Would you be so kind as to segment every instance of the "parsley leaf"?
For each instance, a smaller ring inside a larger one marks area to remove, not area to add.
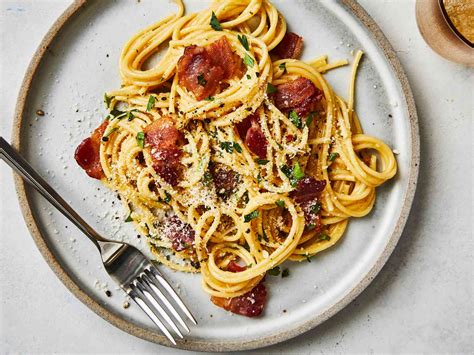
[[[284,62],[280,64],[279,63],[279,67],[282,71],[283,69],[284,74],[286,71],[286,63]]]
[[[291,168],[290,168],[286,165],[284,165],[280,167],[280,169],[285,175],[286,176],[289,178],[291,178],[292,172]]]
[[[200,86],[205,86],[207,84],[207,80],[204,79],[204,74],[199,74],[197,78],[197,81]]]
[[[247,79],[251,79],[251,75],[247,74],[246,77]]]
[[[147,104],[146,111],[150,111],[153,107],[154,109],[155,101],[155,97],[152,95],[150,95],[149,99]]]
[[[258,165],[266,165],[269,161],[270,160],[262,159],[257,159],[255,160]]]
[[[106,106],[107,110],[109,108],[111,103],[112,97],[109,97],[105,92],[104,95],[104,102]]]
[[[207,170],[204,174],[203,178],[203,182],[205,186],[209,186],[209,185],[213,179],[212,174],[208,171]]]
[[[285,202],[282,200],[277,200],[275,203],[278,207],[283,208],[285,207]]]
[[[243,60],[243,63],[247,66],[252,68],[254,65],[254,59],[251,57],[246,53],[246,54]]]
[[[289,116],[290,121],[298,128],[301,128],[302,126],[301,120],[297,112],[293,111],[290,111]]]
[[[276,92],[277,90],[277,88],[270,83],[267,83],[267,93],[271,94]]]
[[[118,130],[118,127],[114,127],[112,128],[107,132],[103,135],[102,140],[103,141],[105,142],[109,140],[109,136],[114,132]]]
[[[310,258],[312,257],[308,254],[305,255],[307,261],[310,262],[311,262]]]
[[[239,41],[246,50],[249,51],[249,45],[247,37],[244,35],[238,35],[238,39]]]
[[[311,206],[311,213],[317,214],[321,209],[321,205],[318,201],[317,203]]]
[[[167,192],[165,190],[165,197],[164,202],[169,203],[171,200],[171,195]]]
[[[125,220],[125,222],[132,222],[133,220],[131,216],[131,211],[130,213]]]
[[[272,276],[278,276],[280,274],[280,270],[279,266],[277,266],[269,270],[268,271],[267,273]]]
[[[213,101],[216,99],[212,96],[210,96],[204,99],[207,101]]]
[[[233,153],[233,144],[234,143],[226,141],[228,142],[221,142],[220,144],[220,148],[228,152],[229,153]]]
[[[242,149],[240,145],[239,144],[234,142],[233,144],[233,148],[239,153],[242,153]]]
[[[217,17],[213,11],[212,13],[210,23],[211,27],[215,30],[218,31],[222,31],[222,27]]]
[[[331,237],[324,233],[321,233],[319,236],[319,240],[324,241],[330,241]]]
[[[308,116],[306,120],[306,126],[310,126],[314,119],[314,117],[316,113],[313,110]]]
[[[259,216],[259,211],[257,210],[254,211],[244,216],[244,222],[247,223],[256,218]]]
[[[288,277],[290,274],[290,273],[289,269],[285,268],[284,270],[283,268],[282,275],[281,273],[282,278]]]
[[[137,143],[140,148],[144,148],[145,138],[145,133],[143,132],[138,132],[136,138]]]
[[[328,160],[332,162],[333,161],[338,157],[339,157],[339,153],[331,153],[329,156]]]
[[[292,172],[292,178],[297,181],[301,180],[305,175],[298,162],[296,162],[293,167]]]

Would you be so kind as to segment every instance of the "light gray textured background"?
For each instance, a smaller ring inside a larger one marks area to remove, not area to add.
[[[312,331],[292,340],[260,351],[264,353],[289,353],[394,352],[442,352],[473,353],[474,339],[472,197],[472,179],[474,84],[474,70],[447,62],[432,52],[417,31],[413,0],[362,0],[362,4],[378,23],[396,50],[412,85],[419,115],[421,139],[421,169],[415,203],[405,231],[394,253],[375,281],[347,308]],[[51,271],[35,247],[22,218],[14,190],[12,174],[4,164],[0,164],[0,353],[17,352],[141,352],[180,353],[133,337],[111,326],[72,296]],[[53,22],[70,2],[57,0],[15,1],[0,0],[0,108],[0,134],[9,139],[16,98],[25,70],[36,47]]]

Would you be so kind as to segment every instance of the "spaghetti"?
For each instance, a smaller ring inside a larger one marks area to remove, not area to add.
[[[393,153],[384,142],[364,134],[354,108],[356,71],[363,53],[358,51],[353,65],[348,102],[337,96],[321,73],[348,64],[344,61],[328,64],[326,56],[307,62],[296,59],[301,49],[302,38],[292,33],[294,41],[288,36],[285,19],[268,0],[236,0],[214,1],[207,10],[186,15],[182,1],[178,0],[178,12],[148,27],[131,38],[124,47],[120,59],[121,89],[106,93],[105,100],[110,112],[105,123],[76,150],[76,160],[91,175],[119,194],[127,212],[127,221],[133,221],[140,234],[146,237],[157,261],[175,270],[201,273],[203,287],[216,304],[237,313],[252,316],[261,312],[266,294],[261,282],[265,275],[286,260],[305,260],[337,243],[345,231],[349,218],[366,216],[374,205],[377,187],[395,175],[397,166]],[[251,296],[246,305],[242,295]]]

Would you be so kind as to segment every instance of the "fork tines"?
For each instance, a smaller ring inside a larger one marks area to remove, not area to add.
[[[183,319],[171,302],[174,302],[183,313],[190,319],[193,324],[197,325],[196,320],[175,291],[158,270],[152,266],[148,266],[130,285],[130,289],[128,294],[160,329],[167,338],[175,345],[177,344],[170,331],[165,324],[167,324],[176,335],[183,339],[183,336],[180,330],[172,318],[173,317],[186,332],[190,331]],[[169,312],[172,317],[167,313]]]

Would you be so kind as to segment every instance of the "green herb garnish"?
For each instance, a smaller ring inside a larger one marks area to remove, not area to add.
[[[309,127],[313,121],[314,117],[316,113],[312,111],[308,116],[306,120],[306,123],[305,123],[307,127]]]
[[[238,39],[239,41],[246,50],[249,51],[249,45],[247,37],[244,35],[238,35]]]
[[[285,268],[286,269],[283,269],[282,273],[281,277],[282,275],[282,278],[288,277],[290,274],[290,273],[289,269]]]
[[[233,148],[239,153],[242,153],[242,149],[240,145],[239,144],[234,142],[233,144]]]
[[[331,153],[329,156],[328,160],[332,162],[333,161],[338,157],[339,157],[339,153]]]
[[[109,108],[111,103],[112,97],[109,97],[105,92],[104,95],[104,102],[106,106],[107,110]]]
[[[249,74],[246,75],[247,79],[251,80],[249,79],[251,79],[251,75]]]
[[[282,71],[283,69],[284,74],[286,71],[286,63],[284,62],[280,64],[279,63],[279,67]]]
[[[307,225],[306,228],[308,231],[315,229],[316,225],[311,223]]]
[[[293,111],[290,111],[289,116],[290,121],[298,128],[301,128],[302,126],[301,120],[297,112]]]
[[[296,162],[293,167],[292,172],[292,178],[297,181],[301,180],[305,175],[298,162]]]
[[[247,223],[256,218],[259,216],[259,211],[257,210],[254,211],[244,216],[244,222]]]
[[[212,13],[210,23],[211,27],[215,30],[218,31],[222,31],[222,27],[217,17],[213,11]]]
[[[311,259],[310,261],[311,256],[308,254],[305,255],[307,262],[311,262]]]
[[[247,66],[252,68],[254,65],[254,59],[251,57],[246,53],[246,54],[243,60],[243,63]]]
[[[271,94],[276,92],[277,90],[277,88],[270,83],[267,83],[267,90],[266,90],[268,94]]]
[[[107,132],[103,135],[102,140],[103,141],[105,142],[109,140],[109,136],[114,132],[118,130],[118,127],[114,127],[112,128]]]
[[[150,95],[149,99],[147,104],[146,111],[149,111],[154,108],[155,102],[155,97],[152,95]]]
[[[280,169],[284,174],[286,176],[290,179],[292,174],[292,169],[287,166],[288,165],[284,165],[280,167]]]
[[[219,147],[229,153],[233,153],[234,148],[238,153],[242,153],[242,148],[238,143],[226,141],[227,142],[221,142]]]
[[[276,276],[280,275],[280,270],[279,266],[277,266],[269,270],[268,271],[267,273],[272,276]]]
[[[204,99],[207,101],[213,101],[216,99],[212,96],[210,96]]]
[[[204,79],[204,74],[199,74],[197,78],[198,84],[202,86],[205,86],[207,84],[207,80]]]
[[[137,144],[140,148],[144,148],[145,140],[145,133],[143,132],[138,132],[136,138]]]
[[[324,241],[329,241],[331,239],[330,236],[326,235],[328,234],[322,233],[320,234],[318,239]]]
[[[278,207],[283,208],[285,207],[285,202],[282,200],[277,200],[275,203]]]
[[[165,190],[165,197],[164,202],[169,203],[171,200],[171,195],[167,192]]]
[[[311,213],[317,214],[321,209],[321,205],[318,201],[317,203],[311,206]]]
[[[125,222],[132,222],[133,220],[131,216],[131,211],[130,213],[125,220]]]
[[[208,171],[207,170],[204,174],[203,178],[203,182],[205,186],[209,186],[209,185],[213,179],[212,174]]]
[[[270,160],[262,159],[257,159],[255,160],[258,165],[266,165],[269,161]]]

